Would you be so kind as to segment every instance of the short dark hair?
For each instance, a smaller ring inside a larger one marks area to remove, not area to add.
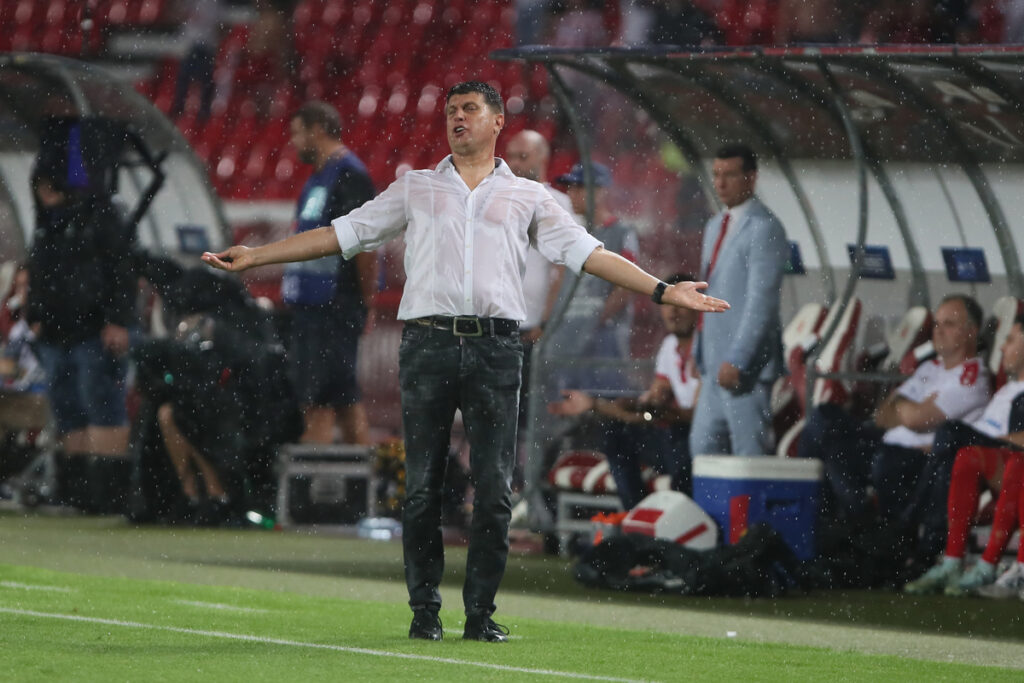
[[[449,90],[446,99],[446,104],[454,95],[463,95],[473,93],[480,93],[483,97],[486,104],[492,108],[495,113],[504,114],[504,103],[502,98],[495,88],[486,83],[478,81],[467,81],[456,84]]]
[[[695,277],[689,273],[677,273],[670,276],[664,280],[667,284],[672,285],[677,284],[681,282],[694,281]]]
[[[341,139],[341,120],[338,111],[331,105],[322,101],[314,100],[304,104],[293,114],[292,119],[299,119],[306,129],[310,129],[315,125],[319,125],[327,136],[333,139]]]
[[[941,300],[940,305],[953,301],[958,301],[962,303],[970,320],[977,329],[981,328],[983,321],[983,310],[979,303],[973,298],[964,294],[951,294],[946,296]]]
[[[742,167],[743,171],[748,172],[756,171],[758,167],[757,157],[752,148],[745,144],[741,143],[733,143],[721,146],[715,153],[715,159],[728,159],[738,157],[742,159]]]

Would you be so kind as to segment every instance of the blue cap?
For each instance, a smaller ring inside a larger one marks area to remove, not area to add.
[[[595,162],[591,164],[593,182],[596,187],[606,187],[612,185],[612,175],[610,170],[607,166]],[[562,175],[557,178],[558,183],[571,185],[580,185],[584,184],[584,169],[583,164],[577,163],[572,167],[571,171],[567,174]]]

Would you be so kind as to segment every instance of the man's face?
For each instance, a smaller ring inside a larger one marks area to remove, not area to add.
[[[714,159],[712,166],[712,177],[716,193],[723,204],[728,208],[732,208],[741,204],[753,195],[757,177],[757,171],[743,171],[743,158],[737,157],[722,159]]]
[[[314,137],[312,131],[304,125],[301,119],[296,117],[291,120],[290,125],[290,143],[295,150],[298,158],[302,163],[311,164],[315,162],[316,158],[316,148],[314,144]]]
[[[579,184],[566,185],[566,193],[570,199],[571,204],[574,212],[581,216],[586,214],[586,189],[585,185]],[[595,207],[601,205],[604,200],[606,192],[606,188],[600,187],[594,187],[594,199]]]
[[[1012,327],[1002,346],[1002,366],[1008,377],[1012,379],[1019,378],[1024,374],[1024,329],[1022,329],[1020,324],[1015,323]]]
[[[669,333],[678,336],[689,336],[694,332],[698,318],[698,313],[692,309],[668,305],[661,305],[659,310],[664,326]]]
[[[504,157],[511,171],[517,176],[539,182],[544,178],[546,160],[540,147],[521,135],[516,135],[507,144]]]
[[[48,180],[44,178],[39,180],[36,184],[35,189],[35,194],[40,205],[47,208],[52,208],[61,205],[65,200],[65,195],[61,192],[55,189],[52,183]]]
[[[959,355],[973,355],[976,350],[977,338],[977,329],[971,321],[963,302],[958,300],[950,300],[940,305],[935,314],[935,321],[932,334],[932,339],[935,350],[939,358],[943,359],[955,357]]]
[[[504,116],[496,112],[487,105],[482,94],[474,92],[460,95],[453,95],[446,104],[446,125],[449,144],[453,153],[463,155],[473,154],[494,147],[498,135],[504,123]]]

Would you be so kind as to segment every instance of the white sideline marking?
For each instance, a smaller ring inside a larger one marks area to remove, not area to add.
[[[48,591],[69,593],[74,591],[74,589],[68,587],[28,584],[4,580],[6,581],[0,581],[0,587],[25,590],[31,590]]]
[[[335,651],[356,654],[468,666],[487,669],[536,675],[553,676],[575,679],[603,681],[615,683],[645,683],[641,680],[593,675],[572,672],[511,666],[440,657],[401,653],[382,650],[316,643],[225,632],[177,627],[84,616],[42,612],[4,607],[0,607],[0,612],[15,615],[73,621],[131,628],[163,631],[250,642]]]
[[[236,606],[220,603],[213,603],[179,599],[171,601],[182,605],[202,608],[229,611],[233,611],[249,613],[266,613],[269,611],[265,609]]]

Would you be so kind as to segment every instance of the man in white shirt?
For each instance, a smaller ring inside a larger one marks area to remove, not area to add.
[[[840,516],[855,518],[863,513],[867,485],[875,486],[881,516],[889,521],[897,519],[908,505],[935,438],[935,430],[948,419],[973,419],[980,415],[990,395],[990,382],[982,360],[976,356],[978,334],[982,317],[981,307],[972,299],[961,294],[945,297],[936,310],[932,339],[937,358],[921,364],[913,375],[892,392],[877,410],[871,423],[862,423],[832,403],[818,406],[809,413],[800,441],[799,456],[820,458],[824,462],[826,476]]]
[[[943,591],[948,595],[968,595],[995,581],[997,564],[1018,525],[1017,505],[1020,486],[1017,466],[1011,459],[1020,458],[1020,449],[1024,444],[1024,316],[1018,316],[1002,346],[1002,369],[1006,372],[1007,382],[996,392],[980,417],[969,424],[954,421],[945,423],[937,430],[931,463],[945,466],[934,468],[931,494],[936,497],[948,488],[947,505],[938,511],[947,518],[945,552],[940,561],[916,580],[904,585],[904,593],[923,594]],[[969,571],[962,572],[970,526],[977,514],[979,495],[983,485],[999,494],[988,542],[981,558]],[[1024,565],[999,581],[1005,583],[1024,581]]]
[[[641,473],[641,463],[649,465],[658,473],[671,475],[673,489],[689,493],[691,465],[688,444],[689,427],[700,386],[691,353],[698,314],[691,310],[672,307],[662,307],[660,311],[665,328],[668,332],[657,352],[655,363],[655,377],[647,390],[636,399],[623,398],[606,400],[576,389],[563,391],[563,400],[548,405],[549,412],[561,416],[578,416],[592,412],[605,420],[601,429],[605,438],[604,452],[624,510],[632,510],[646,495]],[[666,279],[668,283],[688,281],[692,277],[680,274]]]
[[[403,511],[403,541],[407,585],[413,614],[409,638],[441,640],[443,632],[439,616],[444,559],[441,526],[443,482],[454,412],[460,408],[471,449],[470,465],[475,491],[463,595],[466,618],[463,638],[491,642],[506,642],[508,630],[493,621],[494,599],[506,565],[522,354],[517,325],[526,317],[522,281],[527,248],[533,243],[546,258],[578,272],[585,271],[664,303],[715,313],[728,309],[727,302],[700,293],[705,283],[681,283],[668,286],[628,261],[608,251],[571,218],[539,183],[516,177],[493,152],[505,119],[501,96],[488,84],[467,81],[451,88],[446,99],[446,131],[452,153],[433,170],[409,171],[375,198],[329,225],[251,250],[238,245],[217,254],[205,253],[202,259],[214,267],[236,272],[264,264],[310,259],[341,252],[346,259],[402,234],[406,241],[405,266],[407,281],[397,315],[405,324],[399,359],[406,456],[406,499]]]

